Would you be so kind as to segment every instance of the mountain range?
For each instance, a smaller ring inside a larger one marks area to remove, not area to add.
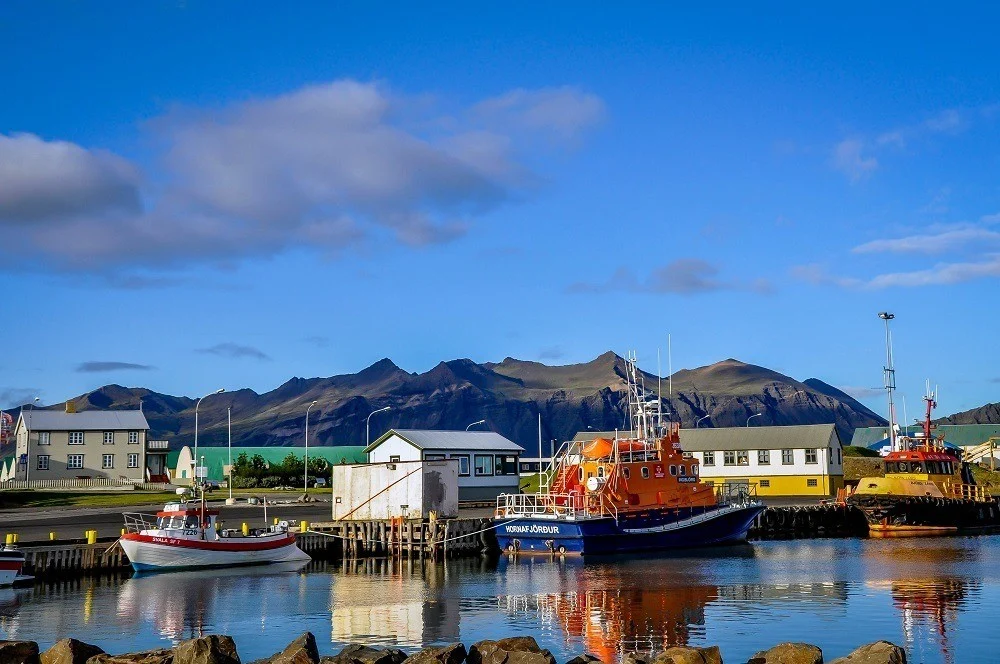
[[[227,409],[231,409],[233,445],[302,445],[306,407],[317,400],[310,414],[310,445],[362,445],[366,443],[366,420],[371,412],[387,406],[389,410],[371,417],[371,439],[390,428],[463,429],[477,421],[523,446],[532,457],[538,450],[538,419],[540,414],[545,455],[549,453],[548,440],[564,441],[580,430],[627,429],[626,361],[610,351],[587,363],[557,366],[508,358],[498,363],[477,363],[465,358],[441,363],[425,373],[408,373],[386,358],[357,373],[320,378],[294,378],[263,395],[246,388],[204,398],[199,409],[199,444],[222,445],[227,439]],[[884,425],[886,420],[848,395],[818,379],[797,380],[766,368],[729,359],[707,366],[675,372],[672,381],[662,379],[663,410],[687,427],[724,427],[752,425],[835,423],[846,445],[856,427]],[[143,408],[155,439],[168,439],[173,449],[193,441],[196,400],[158,393],[145,388],[108,385],[73,399],[80,410]],[[655,396],[657,377],[644,372],[645,388]]]
[[[990,403],[983,406],[954,414],[936,421],[942,424],[1000,424],[1000,403]]]

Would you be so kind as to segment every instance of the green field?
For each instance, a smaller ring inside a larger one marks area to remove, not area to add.
[[[143,505],[163,504],[178,497],[175,492],[111,491],[90,492],[78,491],[13,490],[0,492],[0,509],[7,509],[31,507],[47,508],[66,507],[123,507]],[[303,494],[301,490],[292,491],[271,489],[234,489],[233,498],[243,501],[252,496],[280,500],[294,500]],[[229,496],[227,489],[219,489],[206,495],[210,501],[223,501]],[[330,488],[325,489],[310,489],[308,493],[313,498],[330,497]]]

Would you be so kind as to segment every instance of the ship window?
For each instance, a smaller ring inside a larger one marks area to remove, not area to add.
[[[627,466],[622,468],[622,473],[624,477],[626,480],[630,478],[630,470]]]
[[[699,475],[699,467],[697,464],[693,464],[691,469],[692,471],[692,475],[697,476]]]
[[[186,517],[184,523],[184,527],[189,528],[198,528],[198,517],[196,516],[190,515]]]
[[[176,516],[171,518],[170,523],[170,528],[179,529],[184,527],[184,521],[183,517]]]
[[[925,471],[923,469],[923,464],[919,462],[913,462],[912,465],[912,472],[920,473]]]
[[[597,475],[598,478],[604,478],[605,476],[605,468],[602,464],[601,466],[598,466]]]
[[[649,477],[649,471],[648,467],[643,466],[642,468],[641,466],[641,475],[643,479],[648,479]]]
[[[703,453],[703,464],[707,466],[714,466],[715,462],[714,460],[715,456],[714,452],[709,452],[707,451]]]
[[[899,471],[904,473],[909,471],[909,463],[904,461],[902,461],[898,463],[898,467]]]
[[[677,474],[677,469],[676,465],[670,465],[669,467],[669,471],[672,476],[676,476]]]
[[[584,470],[581,466],[578,472],[579,478],[579,480],[582,484],[584,477]]]

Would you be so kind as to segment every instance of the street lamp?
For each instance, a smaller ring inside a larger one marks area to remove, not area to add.
[[[229,496],[226,502],[227,505],[231,505],[235,503],[232,493],[233,487],[233,480],[232,473],[233,469],[232,462],[232,455],[231,444],[232,440],[231,433],[231,405],[227,409],[227,440],[229,469],[227,475],[227,483],[229,492]]]
[[[485,424],[487,420],[483,419],[472,423],[470,424],[466,427],[466,431],[468,431],[474,426],[481,424]]]
[[[226,388],[220,388],[219,390],[199,398],[196,403],[195,424],[194,447],[194,453],[193,457],[195,465],[194,473],[193,484],[197,484],[198,454],[198,436],[199,414],[199,410],[200,404],[203,399],[216,394],[220,394],[224,392]]]
[[[389,405],[380,409],[376,410],[369,414],[366,420],[366,449],[370,444],[370,420],[373,415],[382,412],[390,410]]]
[[[305,422],[305,441],[304,464],[304,491],[308,492],[308,445],[309,437],[308,433],[309,425],[309,410],[319,402],[314,399],[307,408]]]
[[[703,420],[708,418],[712,416],[708,414],[696,420],[696,428],[698,428],[699,422]]]
[[[26,455],[25,478],[25,482],[29,481],[30,477],[30,427],[30,417],[25,419],[26,437]],[[40,401],[40,397],[36,397],[28,404],[30,413],[33,409],[34,404]]]
[[[761,416],[764,414],[762,413],[757,413],[747,418],[747,422],[746,426],[749,427],[749,423],[752,418],[755,417]]]

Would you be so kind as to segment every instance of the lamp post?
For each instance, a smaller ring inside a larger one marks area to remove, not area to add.
[[[762,416],[764,414],[762,413],[756,413],[747,418],[747,422],[746,426],[749,427],[750,420],[754,417]]]
[[[232,469],[231,436],[231,405],[227,409],[227,440],[229,469],[227,475],[227,483],[229,492],[229,496],[226,502],[228,506],[235,503],[232,493],[233,485]]]
[[[374,411],[369,414],[366,420],[366,449],[370,444],[370,420],[372,416],[378,413],[390,410],[389,405],[380,409]]]
[[[700,421],[701,421],[710,417],[710,414],[708,414],[696,420],[696,428],[698,428]]]
[[[198,459],[198,438],[199,410],[200,404],[203,399],[216,394],[220,394],[224,392],[226,388],[220,388],[219,390],[199,398],[196,403],[195,422],[194,445],[194,452],[193,457],[195,465],[194,472],[193,484],[197,485]]]
[[[308,450],[309,436],[308,432],[309,428],[309,410],[319,402],[314,399],[307,408],[305,422],[305,441],[304,464],[304,491],[308,492]]]
[[[466,427],[466,431],[468,431],[474,426],[481,424],[485,424],[486,420],[484,419],[472,423],[470,424]]]

